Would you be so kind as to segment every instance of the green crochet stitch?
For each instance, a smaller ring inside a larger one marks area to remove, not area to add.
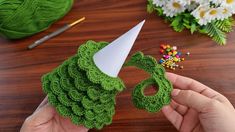
[[[131,58],[125,65],[126,66],[134,66],[138,68],[142,69],[149,73],[151,77],[143,81],[136,86],[132,93],[132,100],[135,106],[140,109],[145,109],[150,112],[157,112],[165,105],[169,104],[171,100],[170,94],[172,90],[172,84],[166,79],[165,75],[165,71],[163,67],[157,63],[156,59],[150,56],[146,56],[141,52],[136,52]],[[155,85],[159,87],[158,91],[155,95],[151,96],[145,96],[144,93],[144,89],[150,85]]]
[[[93,61],[93,55],[98,51],[108,44],[107,42],[100,42],[88,41],[79,47],[77,54],[65,61],[51,72],[43,75],[42,80],[43,90],[48,96],[48,100],[50,104],[54,106],[59,114],[65,117],[69,117],[73,123],[79,125],[83,125],[87,128],[92,128],[101,129],[104,125],[108,125],[112,123],[112,117],[115,112],[115,98],[118,92],[122,91],[125,87],[121,79],[108,76],[99,70],[95,65]]]

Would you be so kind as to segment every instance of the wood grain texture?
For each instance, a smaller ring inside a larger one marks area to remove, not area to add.
[[[181,63],[186,67],[182,70],[176,70],[175,73],[193,78],[224,94],[235,106],[235,92],[234,88],[235,84],[235,32],[228,34],[228,42],[226,46],[218,46],[209,38],[199,34],[191,35],[188,30],[181,33],[175,32],[159,17],[154,14],[150,15],[146,13],[146,0],[78,0],[69,14],[65,17],[53,25],[47,30],[29,38],[15,41],[0,39],[0,128],[0,132],[10,132],[19,131],[24,120],[28,116],[32,113],[45,96],[41,88],[40,77],[44,74],[50,71],[61,63],[70,56],[75,54],[79,45],[90,39],[97,41],[112,41],[139,22],[146,18],[146,22],[131,52],[131,54],[137,51],[142,51],[159,59],[160,55],[158,51],[160,43],[165,42],[169,43],[173,45],[177,45],[182,52],[191,51],[191,56],[186,58],[186,61]],[[159,113],[151,114],[141,110],[137,110],[132,104],[130,96],[134,86],[141,80],[147,77],[145,73],[134,68],[126,68],[121,71],[120,77],[125,81],[127,87],[126,90],[119,94],[117,98],[116,113],[112,124],[100,131],[106,132],[110,131],[115,132],[123,131],[134,132],[155,132],[159,131],[172,132],[176,131],[174,127],[169,123],[161,112]],[[48,41],[35,49],[30,51],[26,50],[27,46],[34,41],[68,23],[73,21],[83,16],[87,18],[85,22],[67,31],[61,35]]]

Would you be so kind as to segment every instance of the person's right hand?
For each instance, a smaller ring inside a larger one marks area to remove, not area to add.
[[[167,73],[167,78],[171,81],[175,88],[172,92],[172,100],[171,104],[163,107],[162,111],[168,120],[181,132],[235,132],[235,110],[231,103],[230,103],[226,97],[206,86],[192,79],[170,73]]]

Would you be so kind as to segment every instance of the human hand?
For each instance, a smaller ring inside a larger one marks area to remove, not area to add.
[[[171,94],[172,96],[172,102],[168,105],[163,107],[162,111],[168,120],[181,132],[235,132],[235,112],[234,108],[227,98],[219,93],[204,85],[192,79],[181,76],[171,73],[167,73],[168,78],[177,89],[174,89]]]
[[[87,132],[88,130],[88,129],[82,126],[78,126],[71,123],[70,119],[62,117],[59,115],[57,113],[54,108],[50,105],[48,104],[47,97],[46,97],[38,107],[32,115],[27,118],[21,128],[20,132]]]

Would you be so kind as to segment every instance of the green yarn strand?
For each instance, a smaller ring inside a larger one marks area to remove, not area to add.
[[[0,0],[0,35],[9,39],[19,39],[30,36],[37,33],[47,29],[52,24],[64,16],[71,8],[73,4],[73,0]]]

